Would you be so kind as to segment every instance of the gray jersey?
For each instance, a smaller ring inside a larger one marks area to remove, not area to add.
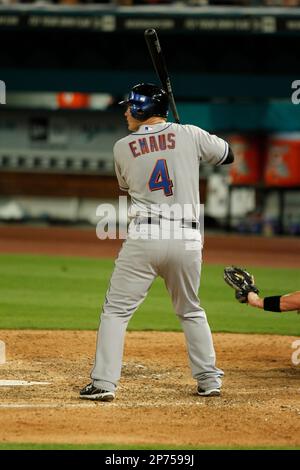
[[[152,125],[142,125],[137,132],[131,134],[116,142],[114,148],[115,168],[120,188],[128,192],[131,197],[132,204],[129,215],[133,217],[137,214],[147,215],[158,214],[162,215],[161,210],[162,205],[172,206],[176,204],[181,206],[188,205],[192,208],[190,216],[192,220],[198,219],[199,212],[199,164],[203,162],[213,165],[220,165],[226,159],[228,152],[228,145],[226,141],[193,125],[183,125],[172,123],[160,123]]]

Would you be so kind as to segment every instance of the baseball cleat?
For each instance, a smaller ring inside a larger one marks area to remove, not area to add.
[[[216,388],[204,390],[199,387],[197,389],[197,394],[201,396],[208,397],[216,397],[221,395],[221,390],[218,388]]]
[[[91,383],[86,386],[80,391],[80,398],[83,399],[87,399],[91,400],[108,402],[112,401],[115,397],[115,393],[111,391],[107,391],[102,389],[97,388]]]

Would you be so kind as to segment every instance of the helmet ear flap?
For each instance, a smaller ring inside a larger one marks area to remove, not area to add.
[[[132,103],[130,106],[130,110],[131,116],[135,119],[139,120],[143,120],[149,117],[146,112],[144,108],[135,103]]]
[[[137,115],[143,116],[144,114],[144,112],[142,108],[136,108],[135,112],[136,112]]]

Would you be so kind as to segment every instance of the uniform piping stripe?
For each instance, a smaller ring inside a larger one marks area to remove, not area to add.
[[[221,165],[226,158],[228,154],[228,151],[229,147],[227,142],[225,141],[224,140],[225,144],[225,150],[223,155],[219,162],[218,161],[217,166]]]

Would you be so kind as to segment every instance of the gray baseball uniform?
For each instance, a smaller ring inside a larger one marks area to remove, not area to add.
[[[163,278],[182,326],[186,340],[192,374],[202,389],[220,388],[223,372],[215,366],[215,353],[210,329],[206,317],[205,311],[201,308],[198,296],[200,282],[202,241],[199,228],[199,163],[204,162],[214,165],[220,165],[226,159],[228,152],[228,144],[223,140],[195,126],[162,122],[158,124],[141,126],[138,131],[118,141],[114,147],[115,168],[120,188],[128,192],[131,198],[129,234],[118,256],[104,303],[98,335],[95,363],[91,375],[95,387],[113,392],[116,388],[121,374],[124,341],[127,324],[135,311],[142,302],[155,278],[159,275]],[[173,206],[186,208],[183,212],[172,210]],[[170,223],[166,226],[162,226],[165,219]]]

